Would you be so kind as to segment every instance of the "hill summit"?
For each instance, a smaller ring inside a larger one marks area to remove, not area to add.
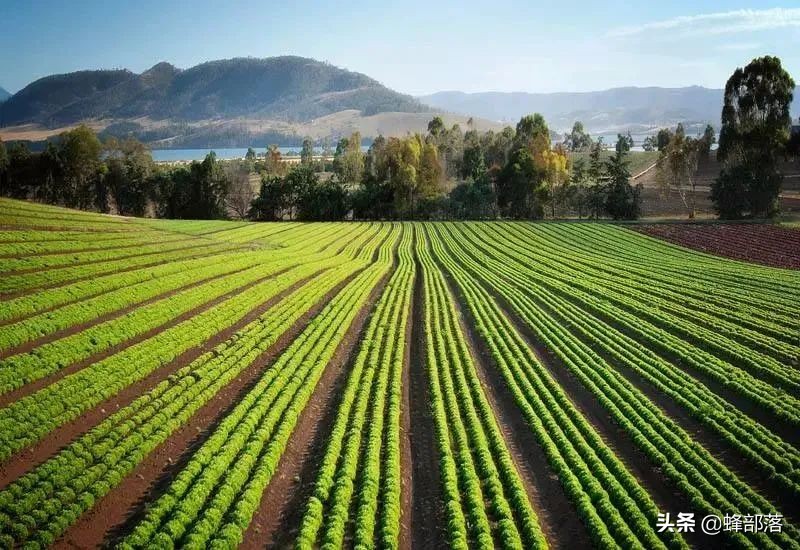
[[[163,61],[140,74],[125,70],[95,70],[48,76],[31,83],[6,101],[0,109],[1,125],[39,124],[51,127],[66,125],[90,119],[129,119],[143,117],[186,122],[244,117],[302,122],[340,111],[353,109],[367,115],[383,112],[421,112],[427,110],[417,100],[389,89],[365,75],[308,58],[292,56],[261,58],[238,58],[208,62],[183,70]]]

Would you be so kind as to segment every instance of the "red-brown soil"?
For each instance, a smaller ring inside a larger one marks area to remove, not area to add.
[[[706,224],[680,223],[682,224],[661,224],[631,225],[630,228],[645,234],[671,242],[691,249],[729,258],[757,263],[769,266],[796,269],[800,269],[800,230],[768,224],[726,224],[722,223]]]

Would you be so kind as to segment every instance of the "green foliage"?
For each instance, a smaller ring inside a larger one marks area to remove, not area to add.
[[[630,220],[639,218],[641,208],[640,191],[638,187],[634,188],[630,183],[630,173],[627,166],[627,155],[630,148],[630,136],[619,135],[616,147],[616,152],[606,163],[606,171],[608,178],[605,205],[606,212],[615,220]]]
[[[780,156],[784,154],[791,122],[789,110],[793,96],[794,82],[776,57],[767,56],[753,60],[744,69],[738,68],[729,79],[726,85],[717,158],[724,163],[724,171],[712,186],[712,199],[720,216],[725,218],[758,217],[768,217],[776,214],[782,181],[777,165]]]

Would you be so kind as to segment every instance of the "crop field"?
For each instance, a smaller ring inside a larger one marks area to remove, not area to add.
[[[439,222],[268,223],[154,220],[115,217],[0,199],[0,548],[494,548],[800,548],[800,272],[711,255],[618,225],[593,223]],[[744,224],[736,230],[737,238],[748,239]]]

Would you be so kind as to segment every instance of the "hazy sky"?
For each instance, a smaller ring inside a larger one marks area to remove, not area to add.
[[[139,72],[164,59],[183,68],[208,60],[240,56],[264,57],[285,54],[309,56],[374,77],[391,88],[415,95],[443,90],[484,91],[588,91],[628,85],[681,86],[693,84],[722,88],[732,70],[761,54],[779,55],[789,71],[800,84],[800,2],[776,4],[730,0],[602,1],[474,1],[406,0],[399,2],[372,0],[276,2],[251,0],[246,2],[201,0],[174,3],[168,0],[104,1],[0,0],[0,85],[14,92],[40,76],[90,68],[127,68]]]

